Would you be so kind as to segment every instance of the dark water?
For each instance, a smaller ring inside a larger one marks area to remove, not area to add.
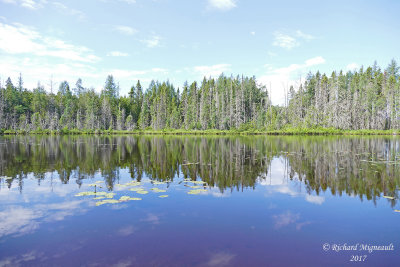
[[[400,137],[227,137],[123,136],[103,137],[85,136],[55,137],[23,136],[19,137],[0,137],[0,255],[0,266],[278,266],[341,266],[345,265],[400,266],[400,217],[398,200],[400,181]],[[118,201],[124,195],[142,200]],[[368,246],[386,250],[368,251]],[[118,202],[104,204],[104,200]],[[107,193],[110,198],[100,199]],[[90,196],[75,196],[80,193]],[[161,193],[150,189],[158,188]]]

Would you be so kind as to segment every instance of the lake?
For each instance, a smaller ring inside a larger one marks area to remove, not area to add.
[[[400,216],[398,200],[400,181],[400,138],[389,136],[382,137],[296,136],[190,136],[1,136],[0,142],[0,266],[280,266],[338,266],[360,264],[368,266],[399,266],[400,262]]]

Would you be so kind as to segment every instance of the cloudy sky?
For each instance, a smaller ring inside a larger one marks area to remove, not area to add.
[[[9,76],[14,82],[22,72],[25,87],[32,88],[40,81],[48,91],[51,78],[56,85],[66,79],[73,86],[78,78],[82,78],[84,87],[94,87],[99,91],[103,86],[107,75],[112,73],[121,86],[121,94],[126,94],[131,86],[139,79],[146,88],[151,80],[169,80],[177,87],[182,87],[184,81],[201,80],[203,76],[217,77],[221,72],[227,74],[255,76],[259,82],[272,87],[272,98],[275,103],[283,103],[283,86],[303,80],[308,72],[319,70],[330,74],[334,70],[353,70],[362,66],[372,65],[375,60],[384,68],[393,57],[399,62],[400,24],[399,15],[400,1],[366,1],[362,0],[342,1],[281,1],[229,0],[69,0],[63,1],[41,0],[0,0],[0,78],[2,82]]]

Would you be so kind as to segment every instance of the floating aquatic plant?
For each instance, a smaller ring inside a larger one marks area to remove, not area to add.
[[[131,196],[121,196],[119,200],[119,202],[123,202],[131,200],[135,200],[138,198],[129,197]]]
[[[120,201],[113,199],[108,199],[104,200],[96,202],[96,206],[99,206],[105,204],[113,204],[120,203]]]
[[[162,189],[156,188],[151,188],[152,191],[156,193],[166,192],[167,191]]]
[[[139,190],[137,191],[136,192],[136,193],[141,194],[148,194],[149,192],[145,190]]]
[[[206,184],[206,182],[202,181],[191,181],[192,183],[197,184]]]
[[[396,198],[389,196],[382,196],[385,198],[393,200]]]
[[[153,181],[151,182],[155,185],[161,185],[166,183],[167,182]]]
[[[115,195],[115,193],[108,193],[104,196],[107,198],[113,198]]]
[[[96,192],[82,192],[75,194],[75,196],[92,196],[96,195]]]
[[[167,198],[169,196],[167,195],[161,195],[158,197],[163,198]]]
[[[208,190],[202,189],[193,189],[195,190],[191,190],[188,192],[186,193],[196,195],[202,193],[200,192],[205,192]]]
[[[141,182],[133,181],[131,182],[129,182],[124,185],[126,186],[137,186],[141,185]]]

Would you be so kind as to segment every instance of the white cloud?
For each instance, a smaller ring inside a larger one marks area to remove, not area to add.
[[[285,34],[277,32],[274,33],[274,38],[273,45],[276,46],[290,50],[291,49],[300,45],[300,44],[295,38]]]
[[[315,57],[307,60],[302,64],[292,64],[286,67],[276,68],[275,69],[268,65],[268,69],[265,75],[259,77],[258,81],[267,86],[269,92],[270,90],[270,83],[272,87],[271,97],[273,104],[284,104],[284,86],[289,87],[294,84],[295,88],[299,85],[299,78],[304,76],[309,72],[311,67],[317,66],[325,63],[325,59],[320,56]]]
[[[303,39],[308,41],[309,40],[315,39],[315,37],[309,34],[307,34],[299,30],[296,31],[296,36]]]
[[[60,58],[71,61],[92,62],[96,62],[100,60],[100,58],[91,53],[91,50],[83,46],[78,46],[66,43],[62,40],[44,36],[31,28],[21,24],[12,24],[14,25],[0,23],[0,50],[2,50],[8,54],[28,54],[38,56],[48,56]]]
[[[118,51],[112,51],[108,53],[107,56],[118,57],[126,57],[130,55],[127,53],[122,52]]]
[[[144,71],[131,70],[117,69],[113,69],[115,70],[111,70],[110,73],[117,78],[125,78],[134,77],[146,74],[148,72]]]
[[[44,4],[48,2],[45,0],[7,0],[1,0],[2,2],[11,4],[15,4],[25,8],[35,10],[43,7]]]
[[[325,59],[323,57],[319,56],[317,57],[316,57],[306,60],[306,62],[305,66],[312,66],[321,64],[325,63]]]
[[[229,64],[215,64],[217,65],[205,66],[196,66],[193,68],[194,72],[199,74],[203,77],[218,77],[220,74],[229,70],[231,65]]]
[[[152,48],[160,46],[161,37],[156,35],[153,35],[151,38],[142,40],[141,41],[146,44],[147,47]]]
[[[255,36],[256,32],[255,34],[255,31],[251,31],[250,34],[254,36]]]
[[[122,25],[118,25],[114,27],[115,30],[120,33],[126,35],[132,35],[138,32],[137,31],[137,30],[131,27]]]
[[[136,0],[118,0],[116,1],[123,2],[124,2],[128,4],[135,4],[136,2]],[[102,2],[111,2],[111,3],[116,0],[99,0]]]
[[[356,63],[351,63],[346,66],[346,71],[354,71],[358,69],[359,67],[360,66]]]
[[[79,19],[83,19],[85,18],[85,14],[81,11],[71,8],[70,8],[63,4],[59,2],[52,2],[53,6],[60,11],[64,13],[68,14],[72,16],[76,16]]]
[[[234,0],[208,0],[208,6],[211,8],[220,10],[225,11],[229,10],[235,7],[236,7],[236,1]]]
[[[309,41],[313,39],[315,39],[315,37],[309,34],[307,34],[299,30],[297,30],[294,35],[290,35],[279,32],[275,32],[274,34],[274,38],[273,45],[276,46],[290,50],[291,49],[300,45],[301,44],[299,40],[300,39],[307,41]]]
[[[158,73],[162,73],[167,74],[168,72],[168,70],[163,68],[153,68],[152,67],[151,72]]]

